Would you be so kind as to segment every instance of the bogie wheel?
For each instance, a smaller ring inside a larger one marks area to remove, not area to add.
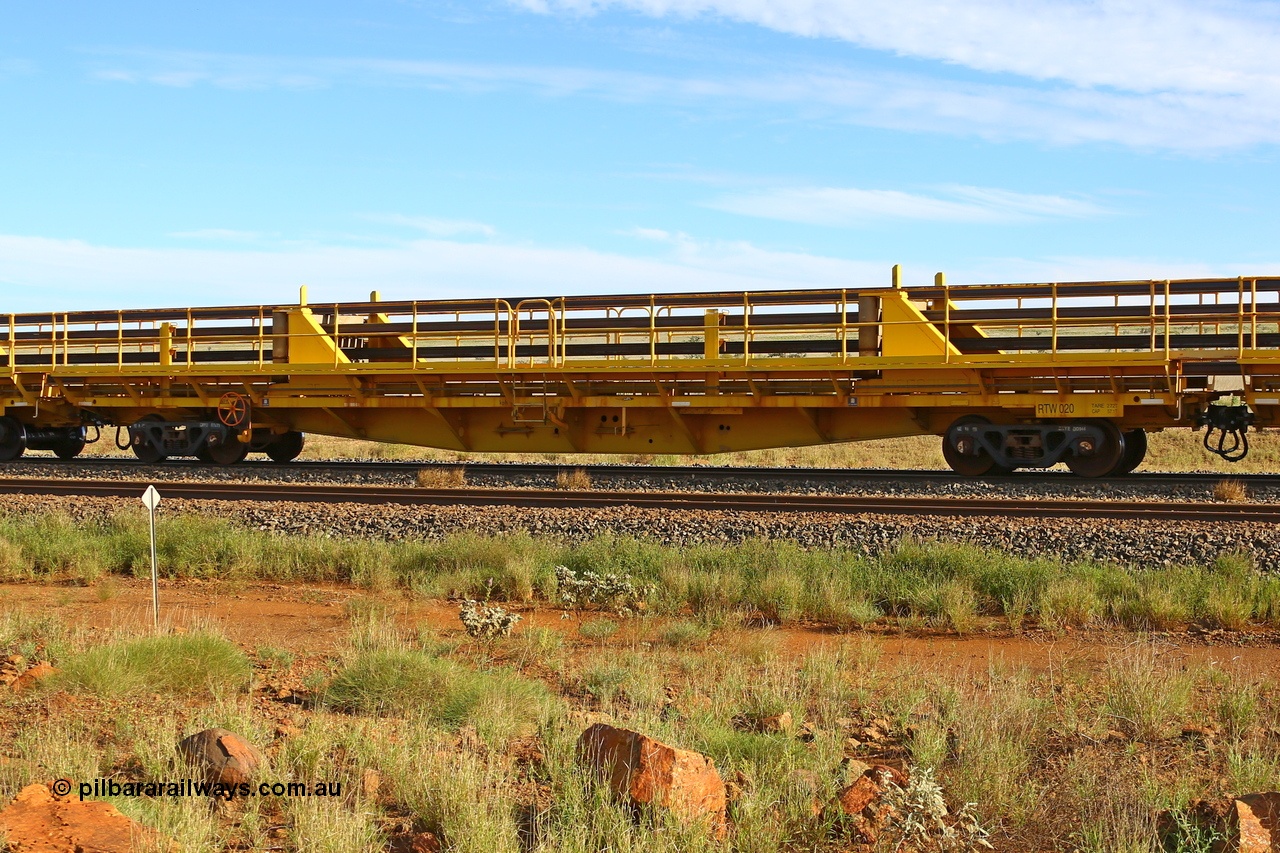
[[[284,463],[291,462],[299,456],[305,446],[305,438],[303,433],[296,431],[289,431],[278,436],[265,447],[265,451],[269,458],[278,463]]]
[[[162,450],[155,447],[149,443],[138,444],[131,441],[131,447],[134,454],[140,461],[146,464],[153,464],[164,461],[169,455]],[[139,423],[146,422],[151,423],[164,421],[160,415],[149,415],[142,418]]]
[[[66,460],[74,459],[82,452],[86,445],[84,429],[72,430],[53,447],[53,452],[59,459]]]
[[[7,417],[0,417],[0,462],[11,461],[21,457],[26,449],[25,429],[20,422],[13,418]]]
[[[1118,471],[1124,460],[1126,449],[1125,437],[1112,422],[1104,420],[1086,421],[1088,425],[1099,428],[1103,435],[1102,442],[1088,453],[1073,453],[1067,456],[1065,461],[1069,469],[1078,476],[1089,478],[1108,476]]]
[[[957,419],[951,426],[943,437],[942,451],[944,458],[953,471],[963,476],[976,477],[991,474],[1007,474],[1011,469],[998,464],[994,458],[980,448],[976,454],[963,453],[953,446],[951,439],[952,432],[959,426],[971,424],[990,424],[987,418],[976,415],[968,415]]]
[[[249,449],[249,444],[240,441],[232,435],[224,442],[216,444],[205,444],[204,449],[208,456],[210,461],[216,464],[225,466],[239,463],[247,456]]]
[[[1112,474],[1116,476],[1127,475],[1137,468],[1144,460],[1148,447],[1147,433],[1141,429],[1134,429],[1124,433],[1125,452],[1120,465]]]

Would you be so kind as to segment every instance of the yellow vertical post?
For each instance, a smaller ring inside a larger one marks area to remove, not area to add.
[[[1059,328],[1058,324],[1059,316],[1058,283],[1054,282],[1051,286],[1051,357],[1056,358],[1058,354],[1058,340]]]
[[[901,275],[901,264],[895,264],[892,268],[891,275],[892,287],[899,290],[902,286]]]
[[[172,345],[173,331],[171,323],[165,322],[160,325],[159,346],[159,356],[161,366],[168,367],[172,365]]]
[[[1258,321],[1257,300],[1257,279],[1250,279],[1251,302],[1250,309],[1250,326],[1251,330],[1250,345],[1253,350],[1257,348]]]
[[[863,357],[875,357],[879,355],[880,345],[880,298],[873,295],[865,294],[858,294],[858,356]]]
[[[704,314],[704,359],[713,361],[719,357],[720,339],[719,335],[720,313],[715,309],[707,309]]]
[[[299,291],[299,307],[305,307],[308,303],[308,289],[306,285],[301,285]]]

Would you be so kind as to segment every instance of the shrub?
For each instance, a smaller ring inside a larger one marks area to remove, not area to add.
[[[676,620],[663,627],[658,633],[658,640],[661,644],[676,647],[682,647],[704,642],[708,639],[710,632],[705,626],[690,620]]]
[[[578,634],[589,641],[602,641],[612,636],[618,631],[620,626],[616,621],[608,619],[596,619],[579,624]]]
[[[559,490],[590,490],[593,484],[590,475],[585,469],[577,468],[568,471],[562,470],[556,474],[556,485]]]
[[[638,584],[628,575],[616,573],[599,573],[588,569],[578,573],[563,565],[559,565],[554,568],[558,595],[563,606],[574,608],[594,605],[610,609],[624,615],[643,608],[646,600],[652,593],[652,586]]]
[[[200,632],[186,635],[148,637],[96,647],[70,658],[55,682],[72,689],[107,695],[119,695],[142,691],[165,693],[216,693],[247,689],[252,669],[248,657],[226,639],[209,633]]]
[[[1241,481],[1233,479],[1224,479],[1215,484],[1213,491],[1213,495],[1216,500],[1227,502],[1243,502],[1248,500],[1250,496],[1246,487]]]
[[[476,638],[487,639],[509,636],[515,625],[522,619],[520,615],[512,613],[497,605],[482,604],[472,599],[466,599],[460,609],[459,617],[469,635]]]
[[[467,484],[465,468],[457,467],[431,467],[429,468],[420,468],[416,473],[415,480],[417,488],[432,489],[460,488]]]
[[[545,698],[545,689],[539,684],[502,671],[480,673],[448,660],[406,650],[380,650],[360,653],[331,680],[323,695],[324,704],[336,710],[385,716],[405,715],[416,711],[434,720],[453,726],[470,721],[478,723],[500,713],[518,721],[536,721],[540,715],[540,704]]]
[[[1134,738],[1150,741],[1159,739],[1171,724],[1178,721],[1188,706],[1192,685],[1186,673],[1176,671],[1159,661],[1153,648],[1133,649],[1113,659],[1107,666],[1104,709],[1119,729]]]

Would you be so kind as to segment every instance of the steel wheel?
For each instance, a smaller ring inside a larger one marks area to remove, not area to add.
[[[225,442],[214,444],[205,444],[204,449],[208,456],[210,461],[223,466],[236,464],[240,462],[247,456],[249,449],[248,444],[240,441],[234,436],[230,436]]]
[[[131,447],[134,454],[142,463],[152,464],[164,461],[168,455],[164,451],[153,446],[149,443],[138,444],[131,441]],[[149,422],[147,423],[163,422],[163,418],[159,415],[148,415],[141,419],[138,423]]]
[[[78,456],[83,450],[86,445],[85,432],[83,428],[77,429],[73,428],[68,430],[68,435],[57,443],[52,449],[55,455],[61,460],[71,460]]]
[[[25,430],[22,424],[12,417],[0,417],[0,462],[14,460],[22,456],[26,448]]]
[[[304,448],[305,442],[304,434],[297,431],[289,431],[277,437],[265,447],[265,451],[269,458],[278,463],[286,463],[292,461],[298,457]]]
[[[1146,432],[1140,428],[1124,432],[1125,453],[1119,467],[1111,473],[1118,476],[1129,474],[1141,464],[1145,457],[1148,447],[1148,440]]]
[[[1125,437],[1111,421],[1098,420],[1085,422],[1089,425],[1099,428],[1104,435],[1101,444],[1087,453],[1073,453],[1066,457],[1065,461],[1069,469],[1078,476],[1092,478],[1107,476],[1118,471],[1125,457]],[[1089,439],[1077,439],[1077,447],[1083,450],[1082,443]]]
[[[957,419],[951,426],[943,437],[942,451],[944,458],[953,471],[963,476],[975,477],[995,473],[999,474],[1008,473],[1009,469],[997,464],[995,459],[979,448],[977,455],[964,453],[953,446],[951,439],[952,432],[956,427],[969,424],[990,424],[987,418],[976,415],[968,415]]]

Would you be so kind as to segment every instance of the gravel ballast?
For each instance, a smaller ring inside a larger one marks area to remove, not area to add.
[[[1258,523],[1221,523],[943,517],[906,517],[812,513],[764,513],[642,509],[631,507],[584,509],[489,507],[372,506],[357,504],[264,503],[174,499],[161,504],[161,515],[193,514],[221,518],[253,530],[340,538],[363,537],[392,540],[412,538],[437,539],[460,530],[491,534],[523,532],[568,541],[582,541],[605,535],[631,536],[667,545],[732,544],[759,537],[792,540],[807,548],[845,548],[867,554],[884,552],[906,539],[970,543],[1026,558],[1051,557],[1071,561],[1102,560],[1141,568],[1185,564],[1206,566],[1222,554],[1243,553],[1251,556],[1261,571],[1280,571],[1280,528]],[[121,499],[7,495],[0,513],[15,514],[58,512],[86,522],[136,508]]]

